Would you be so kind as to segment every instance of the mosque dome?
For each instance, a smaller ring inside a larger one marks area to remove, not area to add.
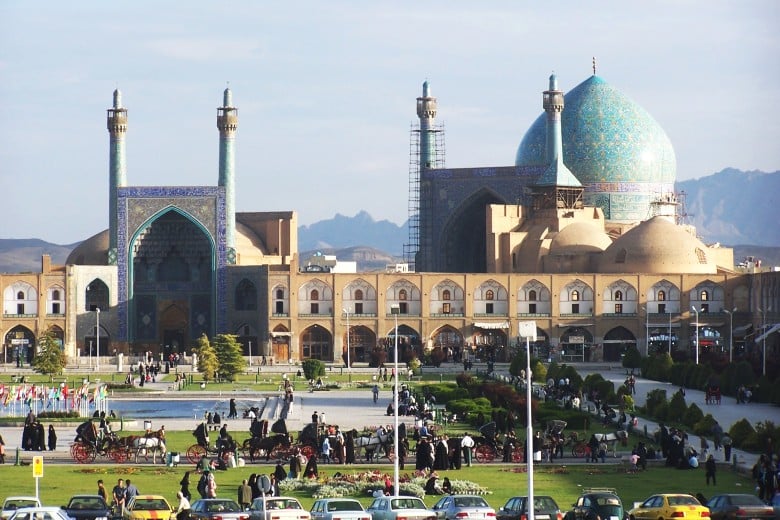
[[[696,274],[713,274],[717,272],[715,259],[709,252],[707,246],[683,227],[679,226],[662,216],[656,216],[627,231],[602,253],[598,268],[600,273],[673,273]]]
[[[663,193],[672,192],[676,176],[676,160],[674,150],[666,133],[647,111],[595,74],[564,95],[565,106],[561,118],[563,161],[585,188],[585,203],[603,208],[607,220],[622,222],[635,222],[649,218],[650,202]],[[517,166],[533,166],[546,165],[546,113],[539,116],[526,133],[518,148],[515,161]]]
[[[109,242],[109,230],[104,230],[85,240],[73,249],[67,258],[66,265],[107,265],[107,258]]]
[[[603,251],[611,245],[612,241],[607,234],[596,226],[592,224],[584,222],[577,222],[567,226],[557,234],[551,243],[549,251],[551,255],[560,254],[575,254],[597,252]]]

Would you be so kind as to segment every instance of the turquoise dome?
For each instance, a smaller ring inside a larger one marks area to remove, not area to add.
[[[666,133],[647,111],[599,77],[592,76],[564,95],[565,105],[561,120],[564,163],[585,187],[585,203],[603,208],[607,220],[628,222],[644,220],[650,217],[650,202],[664,193],[672,192],[676,176],[676,162],[674,150]],[[542,113],[535,121],[522,139],[516,155],[516,166],[546,165],[546,114]]]

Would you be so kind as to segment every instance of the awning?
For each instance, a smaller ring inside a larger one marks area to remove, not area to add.
[[[509,329],[510,325],[508,321],[504,321],[502,322],[474,322],[472,326],[484,329]]]
[[[291,332],[275,332],[273,331],[270,333],[271,337],[291,337]]]
[[[695,326],[704,327],[710,327],[717,328],[721,327],[726,323],[724,322],[696,322],[694,321],[690,323],[691,328],[692,327],[697,327]]]
[[[763,334],[757,337],[753,340],[757,343],[762,341],[768,336],[775,332],[776,332],[780,330],[780,323],[772,325],[764,334]]]
[[[666,329],[668,330],[671,326],[671,328],[680,328],[682,323],[678,322],[672,322],[670,325],[667,321],[666,323],[658,323],[656,324],[650,323],[646,326],[649,328]]]
[[[751,324],[748,324],[737,327],[736,326],[733,330],[733,335],[737,336],[741,336],[746,334],[748,331],[753,325]]]

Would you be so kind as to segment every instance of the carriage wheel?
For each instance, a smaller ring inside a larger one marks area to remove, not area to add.
[[[186,455],[189,461],[194,464],[197,464],[201,457],[206,454],[206,449],[198,444],[190,446],[187,451]]]
[[[586,456],[587,451],[586,449],[586,445],[583,443],[576,443],[572,448],[572,456],[577,458],[581,458]]]
[[[513,450],[512,455],[512,462],[516,463],[520,463],[524,462],[524,452],[523,448],[518,447]]]
[[[116,463],[121,463],[126,462],[129,457],[127,450],[123,448],[118,446],[113,447],[109,448],[107,453],[108,457],[112,459]]]
[[[83,464],[90,463],[94,461],[97,455],[95,447],[84,443],[77,443],[74,453],[74,459],[79,463]]]
[[[313,447],[309,445],[305,445],[301,447],[301,453],[307,458],[308,458],[315,454],[315,451]]]
[[[489,462],[495,459],[496,455],[496,451],[492,447],[488,445],[479,445],[475,450],[475,454],[477,462]]]

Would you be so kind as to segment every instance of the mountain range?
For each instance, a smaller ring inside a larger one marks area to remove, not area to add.
[[[778,213],[772,194],[780,193],[780,172],[744,171],[728,168],[708,176],[676,183],[676,191],[682,195],[680,212],[685,222],[695,225],[702,240],[707,243],[717,242],[734,248],[734,257],[737,262],[747,255],[763,259],[764,265],[780,265],[780,230]],[[384,270],[385,265],[401,261],[403,245],[408,242],[408,222],[399,225],[387,220],[375,221],[367,211],[360,211],[353,217],[337,214],[332,218],[299,227],[298,238],[301,261],[316,252],[335,255],[342,260],[356,261],[360,271]],[[54,264],[63,264],[71,250],[78,244],[58,245],[36,239],[0,239],[0,273],[39,272],[41,254],[50,254]]]

